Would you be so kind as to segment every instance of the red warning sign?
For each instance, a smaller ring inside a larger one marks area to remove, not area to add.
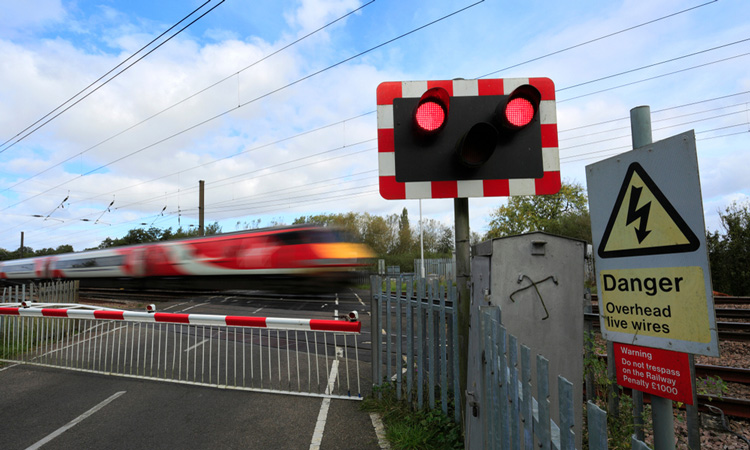
[[[692,386],[689,367],[688,355],[684,353],[645,347],[614,343],[614,354],[616,361],[617,382],[619,385],[683,403],[692,405]]]

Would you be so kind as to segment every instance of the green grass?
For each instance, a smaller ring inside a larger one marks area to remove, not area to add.
[[[460,426],[443,414],[438,404],[435,410],[424,409],[418,410],[404,400],[397,400],[394,386],[390,383],[374,387],[374,393],[362,402],[362,409],[367,411],[380,413],[386,430],[386,436],[393,449],[417,449],[422,450],[441,449],[463,449],[463,437]],[[380,393],[381,399],[377,398]]]

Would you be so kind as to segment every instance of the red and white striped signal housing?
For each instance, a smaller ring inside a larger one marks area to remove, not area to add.
[[[561,186],[554,83],[548,78],[509,78],[505,79],[406,81],[381,83],[377,89],[379,180],[381,196],[386,199],[453,198],[555,194]]]

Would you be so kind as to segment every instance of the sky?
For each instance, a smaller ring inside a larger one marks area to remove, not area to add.
[[[376,87],[384,81],[532,77],[547,77],[555,81],[562,180],[586,186],[585,166],[632,149],[628,112],[639,105],[650,105],[654,141],[695,129],[706,228],[721,231],[719,213],[733,202],[747,202],[750,191],[750,5],[746,0],[504,1],[301,0],[297,1],[195,0],[31,0],[17,3],[3,0],[0,9],[0,197],[0,248],[16,250],[23,232],[25,246],[37,249],[71,244],[76,251],[97,246],[103,239],[121,237],[134,228],[189,229],[198,225],[198,180],[205,180],[205,223],[218,223],[225,232],[292,221],[301,216],[354,212],[388,216],[407,208],[413,225],[419,220],[419,200],[383,200],[378,190]],[[487,232],[492,211],[507,202],[503,197],[469,199],[471,232]],[[422,200],[422,216],[453,226],[453,200]]]

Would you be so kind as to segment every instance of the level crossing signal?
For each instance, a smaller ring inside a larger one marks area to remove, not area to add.
[[[387,199],[476,197],[551,194],[559,191],[560,183],[554,84],[547,78],[516,78],[506,79],[384,82],[377,87],[380,188],[381,195]]]

